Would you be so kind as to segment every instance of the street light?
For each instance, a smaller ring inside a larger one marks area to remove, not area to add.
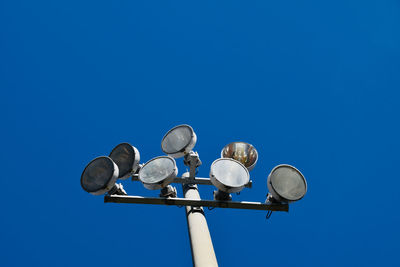
[[[126,194],[121,184],[115,184],[119,174],[118,166],[108,157],[102,156],[96,158],[89,163],[85,168],[81,176],[81,185],[84,190],[94,195],[101,195],[106,193],[115,194]]]
[[[221,158],[214,161],[211,166],[210,173],[210,178],[213,185],[219,189],[218,191],[214,193],[215,200],[231,200],[230,193],[237,193],[241,191],[250,180],[249,172],[243,164],[236,160],[229,158]]]
[[[114,162],[118,166],[119,172],[118,179],[125,179],[129,178],[132,174],[136,172],[139,166],[140,154],[138,150],[133,146],[128,143],[121,143],[114,148],[111,152],[109,156]]]
[[[197,137],[193,130],[191,126],[187,125],[180,125],[173,128],[166,133],[162,140],[161,145],[163,152],[172,157],[177,158],[183,157],[184,155],[189,153],[194,147],[197,141]]]
[[[268,176],[267,185],[271,195],[269,199],[276,202],[286,202],[288,203],[300,200],[302,198],[303,198],[307,191],[307,184],[305,179],[301,172],[293,166],[285,164],[283,164],[275,167]]]
[[[145,188],[152,190],[161,189],[165,187],[170,184],[177,175],[178,171],[175,160],[171,157],[167,156],[161,156],[152,159],[149,161],[140,169],[138,177],[143,184]]]
[[[154,158],[143,165],[139,165],[140,157],[139,150],[127,143],[120,144],[114,148],[108,157],[99,157],[90,162],[84,170],[81,177],[81,185],[84,190],[95,195],[106,194],[103,202],[186,206],[186,215],[191,246],[194,266],[218,266],[204,213],[203,207],[214,208],[226,208],[260,210],[267,211],[267,219],[273,211],[289,211],[289,203],[302,199],[307,191],[307,183],[301,172],[294,167],[286,164],[276,166],[268,176],[267,185],[270,192],[265,202],[232,201],[231,193],[239,193],[243,188],[252,186],[249,173],[256,165],[258,158],[258,152],[252,145],[244,142],[234,142],[227,145],[221,150],[221,158],[217,159],[211,164],[209,178],[196,177],[198,167],[202,164],[197,152],[192,150],[196,143],[197,137],[191,126],[185,124],[174,127],[165,134],[161,143],[161,149],[167,155]],[[121,185],[115,183],[117,179],[125,179],[132,176],[132,181],[139,181],[149,190],[161,190],[159,197],[127,196]],[[208,200],[200,199],[197,184],[208,185],[214,185],[218,190],[214,192],[214,200]],[[179,178],[175,158],[184,157],[183,163],[190,169]],[[183,198],[177,197],[177,189],[170,184],[181,183],[183,191]]]
[[[221,152],[221,157],[224,158],[231,158],[236,160],[240,162],[250,171],[254,168],[257,162],[258,158],[258,153],[256,149],[250,144],[243,142],[232,142],[224,147]]]

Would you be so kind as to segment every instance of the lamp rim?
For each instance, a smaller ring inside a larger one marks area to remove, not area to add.
[[[190,125],[186,124],[180,124],[182,125],[178,125],[170,129],[163,137],[161,143],[161,148],[164,153],[174,158],[178,158],[182,157],[186,154],[190,152],[194,147],[197,141],[197,137],[193,129]],[[189,129],[190,130],[191,136],[190,140],[183,148],[178,151],[172,152],[173,153],[165,151],[163,147],[163,143],[165,139],[171,132],[180,127],[185,127]]]
[[[227,193],[234,193],[239,192],[248,184],[250,180],[250,176],[249,171],[242,163],[234,159],[230,158],[219,158],[214,161],[211,165],[210,170],[210,179],[213,185],[222,191],[226,192]],[[239,186],[233,186],[227,185],[223,183],[214,175],[213,171],[213,167],[216,162],[220,161],[222,160],[227,160],[232,161],[239,164],[245,171],[247,175],[247,182]]]
[[[178,172],[178,169],[176,165],[176,162],[173,157],[169,156],[159,156],[154,158],[153,158],[145,163],[140,170],[138,175],[138,179],[141,181],[145,188],[152,190],[161,189],[173,182],[173,180],[176,176]],[[167,175],[168,176],[160,181],[159,181],[151,183],[143,181],[141,178],[141,171],[151,162],[161,158],[166,158],[172,161],[174,165],[174,167],[171,172]]]
[[[279,164],[272,169],[267,179],[268,183],[267,185],[271,186],[272,191],[273,195],[277,195],[278,199],[279,200],[283,200],[288,202],[292,202],[297,201],[301,199],[306,195],[308,187],[307,184],[307,182],[303,174],[295,167],[291,165],[287,164]],[[304,194],[301,197],[297,198],[287,198],[280,195],[275,188],[271,181],[271,176],[274,171],[282,167],[288,167],[295,170],[300,176],[304,182],[305,188]]]
[[[94,195],[101,195],[106,193],[112,189],[117,180],[119,175],[119,171],[118,167],[115,163],[110,157],[106,156],[100,156],[91,160],[86,166],[83,171],[81,175],[81,187],[87,192]],[[88,167],[94,162],[100,159],[104,159],[109,160],[112,164],[113,169],[111,177],[108,180],[101,188],[95,191],[90,191],[84,186],[83,181],[83,176],[85,173]]]
[[[128,146],[133,149],[134,156],[134,160],[130,171],[126,174],[123,176],[117,178],[123,180],[129,178],[132,174],[136,172],[139,166],[140,158],[140,153],[138,149],[127,142],[123,142],[114,147],[110,153],[109,156],[112,160],[111,154],[117,149],[122,146]],[[120,173],[119,176],[121,175]]]
[[[251,144],[247,142],[241,141],[234,141],[236,142],[231,142],[224,146],[222,150],[221,151],[221,158],[230,158],[225,156],[224,155],[224,150],[229,146],[236,143],[241,143],[247,145],[248,145],[254,150],[256,155],[256,159],[253,164],[247,167],[245,166],[249,171],[253,170],[258,160],[258,156],[259,157],[257,149]]]

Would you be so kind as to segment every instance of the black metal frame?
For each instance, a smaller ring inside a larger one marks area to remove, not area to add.
[[[289,212],[289,204],[273,203],[251,202],[243,201],[239,202],[231,201],[202,200],[198,200],[182,198],[156,198],[136,196],[114,195],[107,195],[103,198],[105,203],[119,203],[142,204],[148,204],[167,205],[182,206],[203,207],[224,208],[245,209],[254,210],[277,211],[282,211]]]

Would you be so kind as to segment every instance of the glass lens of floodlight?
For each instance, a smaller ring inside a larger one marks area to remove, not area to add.
[[[256,163],[258,158],[258,154],[255,148],[250,144],[243,142],[234,142],[225,146],[221,152],[221,157],[224,158],[231,158],[236,160],[240,162],[247,168],[251,171],[253,169]]]
[[[128,175],[132,172],[136,170],[138,165],[140,156],[137,149],[128,143],[122,143],[118,145],[112,150],[112,151],[109,156],[117,165],[119,169],[119,177],[117,178],[123,178]]]
[[[139,178],[142,182],[150,184],[153,184],[161,182],[166,179],[170,177],[175,171],[176,167],[175,162],[172,158],[168,157],[159,157],[150,161],[144,165],[141,169],[139,173]]]
[[[277,166],[271,173],[270,182],[273,188],[279,196],[290,201],[300,200],[305,194],[307,188],[305,179],[301,173],[295,168],[289,165],[283,165],[281,166]]]
[[[215,184],[218,188],[224,191],[228,191],[224,188],[220,188],[218,185],[218,182],[222,184],[223,186],[231,188],[241,188],[249,182],[249,174],[247,169],[242,164],[235,160],[227,158],[222,158],[217,160],[212,164],[210,173],[212,178],[214,178],[217,180],[217,184]],[[237,190],[231,190],[232,193]]]
[[[93,193],[101,190],[106,189],[110,182],[118,176],[118,170],[116,170],[113,161],[108,157],[98,157],[90,162],[86,167],[83,172],[81,178],[81,185],[84,190],[90,193]]]
[[[170,130],[164,137],[161,144],[163,152],[167,154],[172,155],[179,152],[183,152],[193,141],[194,135],[193,129],[190,126],[186,125],[180,125]]]

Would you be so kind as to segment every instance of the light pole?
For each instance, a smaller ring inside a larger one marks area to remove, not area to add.
[[[193,266],[218,266],[211,238],[208,227],[203,208],[202,207],[186,206],[186,214],[189,236],[191,247],[192,254]],[[186,199],[195,199],[200,200],[200,196],[198,190],[197,185],[193,184],[183,184],[183,194]],[[190,174],[187,172],[183,174],[183,177],[189,177]]]
[[[242,142],[233,142],[222,148],[221,157],[213,162],[210,169],[210,178],[196,177],[197,168],[202,164],[198,154],[192,150],[196,143],[197,137],[190,125],[180,125],[171,129],[162,139],[161,148],[166,155],[154,158],[144,164],[140,164],[140,155],[138,149],[127,143],[122,143],[115,147],[108,157],[104,156],[96,158],[89,163],[84,170],[81,177],[81,185],[84,190],[95,195],[105,194],[103,202],[186,206],[186,215],[192,254],[193,266],[200,267],[218,266],[203,207],[209,207],[262,210],[268,211],[267,218],[274,211],[289,211],[289,203],[302,199],[307,190],[307,183],[301,172],[292,166],[284,164],[276,166],[268,176],[267,184],[270,192],[265,202],[232,201],[231,193],[238,193],[245,187],[252,187],[249,173],[257,163],[258,153],[252,145]],[[155,198],[138,196],[128,196],[121,184],[116,184],[117,179],[123,180],[132,177],[132,181],[140,181],[148,190],[160,190],[160,196]],[[211,185],[217,187],[213,200],[201,200],[196,184]],[[189,167],[189,172],[185,172],[181,177],[177,177],[178,171],[175,159],[184,157],[184,164]],[[176,188],[171,185],[173,183],[182,183],[184,198],[178,198]]]

